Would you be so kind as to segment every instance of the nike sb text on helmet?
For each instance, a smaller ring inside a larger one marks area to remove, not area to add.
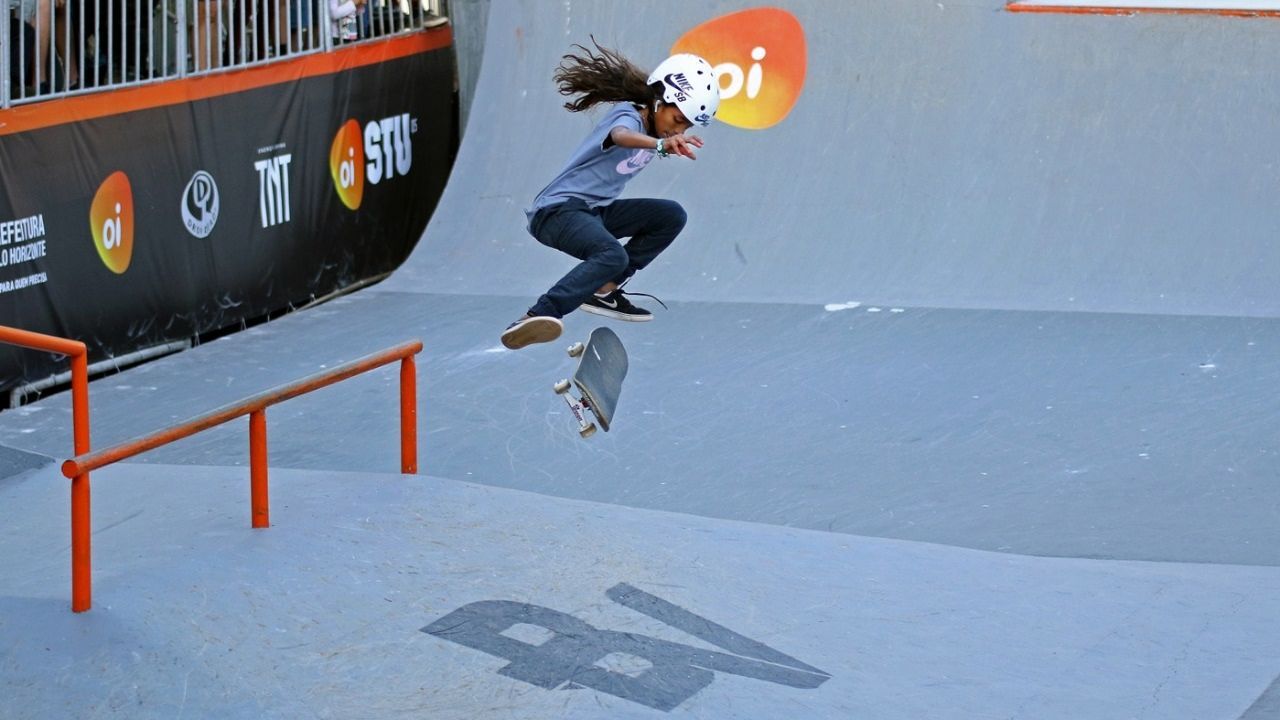
[[[712,66],[704,59],[694,54],[675,54],[663,61],[648,77],[649,85],[661,85],[662,101],[676,105],[688,120],[705,127],[710,124],[718,108],[720,99],[720,87]]]

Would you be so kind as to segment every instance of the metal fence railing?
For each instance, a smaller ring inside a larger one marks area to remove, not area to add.
[[[0,0],[9,8],[9,19],[0,26],[0,108],[55,98],[213,72],[269,62],[445,23],[446,0]]]

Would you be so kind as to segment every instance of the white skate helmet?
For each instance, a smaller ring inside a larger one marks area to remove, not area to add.
[[[648,78],[649,85],[661,84],[662,88],[662,98],[664,102],[676,105],[688,120],[701,126],[708,126],[716,113],[720,100],[720,86],[712,66],[700,56],[685,53],[673,55],[661,62]]]

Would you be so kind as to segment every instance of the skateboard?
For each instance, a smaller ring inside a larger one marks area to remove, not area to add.
[[[596,424],[589,420],[586,414],[589,410],[602,429],[609,431],[616,409],[622,384],[628,370],[628,360],[626,352],[618,336],[608,328],[600,327],[592,331],[585,345],[581,342],[575,343],[568,348],[568,354],[579,359],[578,365],[571,379],[561,380],[554,385],[553,390],[564,399],[579,425],[579,433],[585,439],[596,432]],[[576,398],[571,391],[576,388],[579,394]]]

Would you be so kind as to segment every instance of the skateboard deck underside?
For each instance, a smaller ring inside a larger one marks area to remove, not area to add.
[[[573,376],[573,381],[604,430],[608,431],[618,403],[621,387],[628,370],[628,357],[620,340],[614,332],[607,328],[597,328],[592,332],[578,367]]]

